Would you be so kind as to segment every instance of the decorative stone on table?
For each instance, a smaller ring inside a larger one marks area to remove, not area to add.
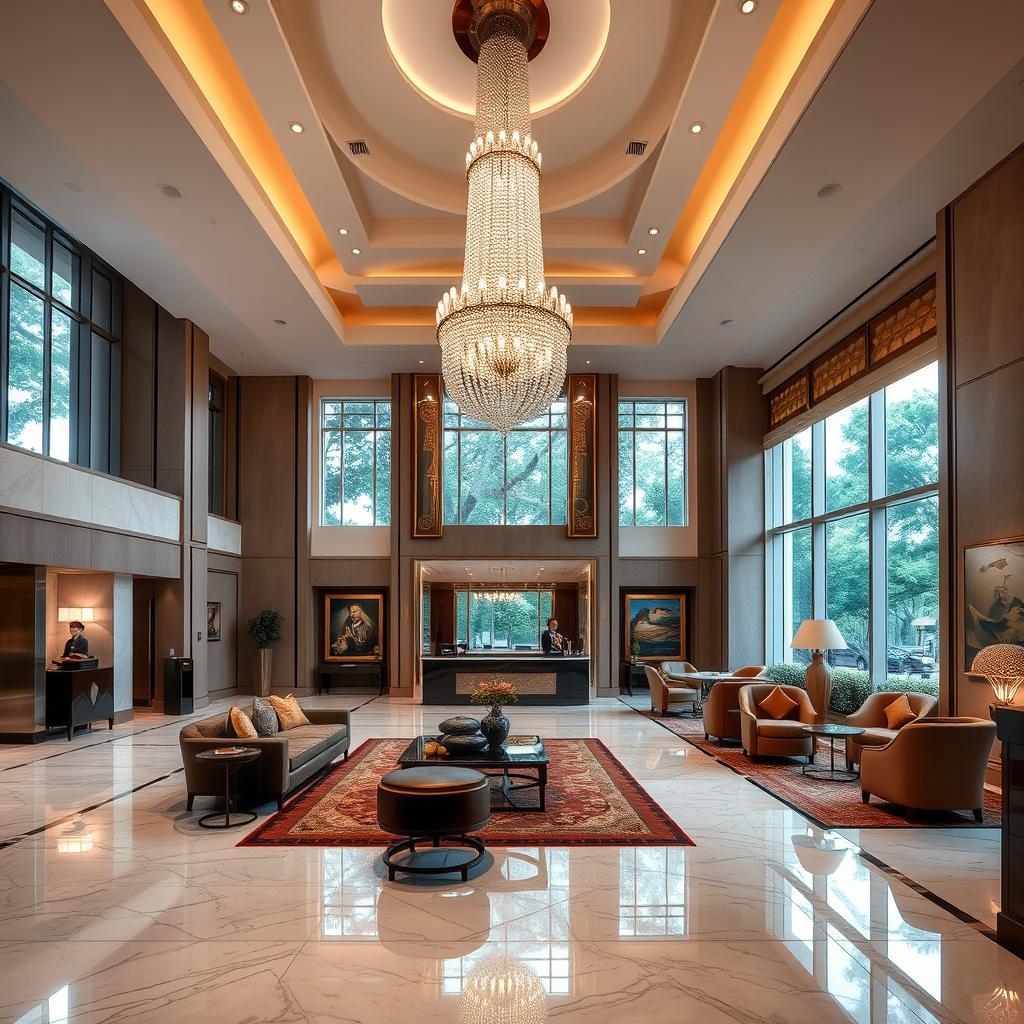
[[[488,744],[487,738],[478,732],[474,734],[446,734],[441,737],[440,741],[449,753],[463,753],[476,752],[484,749]]]
[[[441,722],[438,727],[439,733],[445,736],[466,735],[473,735],[479,732],[481,721],[465,716],[460,715],[451,717]]]

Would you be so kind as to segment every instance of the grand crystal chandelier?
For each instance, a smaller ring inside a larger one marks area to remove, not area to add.
[[[464,413],[504,432],[543,413],[562,392],[573,317],[570,303],[544,280],[539,191],[542,157],[531,131],[527,51],[535,36],[534,9],[529,0],[474,0],[470,37],[479,44],[476,84],[475,136],[466,155],[468,198],[464,269],[461,291],[453,286],[436,305],[437,337],[442,350],[442,369],[446,391]]]

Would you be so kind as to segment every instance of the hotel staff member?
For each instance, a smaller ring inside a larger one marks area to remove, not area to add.
[[[547,621],[547,629],[541,634],[541,644],[544,655],[564,655],[566,647],[566,639],[557,632],[558,623],[556,619],[552,618]]]
[[[69,622],[70,636],[65,645],[63,653],[63,659],[67,659],[72,655],[77,655],[83,657],[88,655],[89,647],[88,642],[84,634],[85,625],[81,622],[76,620]]]

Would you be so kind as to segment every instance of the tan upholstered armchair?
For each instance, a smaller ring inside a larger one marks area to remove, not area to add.
[[[763,665],[750,665],[739,668],[732,673],[733,676],[739,678],[755,678],[762,677],[767,670],[767,666]]]
[[[661,673],[669,680],[680,680],[687,675],[695,673],[698,671],[695,666],[687,661],[673,660],[661,662],[660,669]],[[682,680],[685,686],[691,685],[688,681]]]
[[[797,704],[785,718],[775,720],[758,706],[774,689],[773,683],[754,683],[741,686],[738,696],[743,751],[753,759],[762,756],[805,756],[813,762],[814,738],[800,728],[815,723],[815,711],[806,692],[795,686],[780,685],[779,689]]]
[[[659,712],[662,716],[666,715],[670,706],[690,704],[695,716],[701,695],[699,689],[671,684],[654,665],[647,664],[645,670],[651,693],[651,710]]]
[[[880,747],[889,743],[896,736],[897,730],[889,729],[884,709],[902,695],[901,691],[878,691],[870,695],[859,709],[846,720],[848,725],[864,728],[865,733],[846,739],[846,761],[848,769],[860,764],[862,749],[866,747]],[[927,694],[907,692],[906,696],[909,704],[917,719],[930,715],[937,706],[937,699]]]
[[[750,683],[748,679],[729,678],[716,680],[704,702],[703,711],[705,739],[714,736],[722,743],[727,739],[741,739],[741,725],[739,707],[739,690]]]
[[[864,747],[860,753],[862,800],[868,804],[872,795],[906,808],[933,811],[972,810],[976,821],[982,821],[984,780],[988,761],[996,735],[995,723],[985,719],[963,717],[955,718],[921,718],[905,725],[885,747]]]

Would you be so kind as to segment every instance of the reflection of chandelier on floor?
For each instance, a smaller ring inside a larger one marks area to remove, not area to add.
[[[437,304],[437,337],[442,350],[442,369],[447,392],[465,414],[506,431],[543,413],[562,392],[572,325],[572,308],[553,286],[547,289],[544,274],[539,196],[541,154],[531,134],[527,51],[535,36],[534,9],[529,0],[474,0],[470,36],[479,42],[476,93],[475,137],[466,156],[468,196],[464,273],[460,292],[453,286]]]

